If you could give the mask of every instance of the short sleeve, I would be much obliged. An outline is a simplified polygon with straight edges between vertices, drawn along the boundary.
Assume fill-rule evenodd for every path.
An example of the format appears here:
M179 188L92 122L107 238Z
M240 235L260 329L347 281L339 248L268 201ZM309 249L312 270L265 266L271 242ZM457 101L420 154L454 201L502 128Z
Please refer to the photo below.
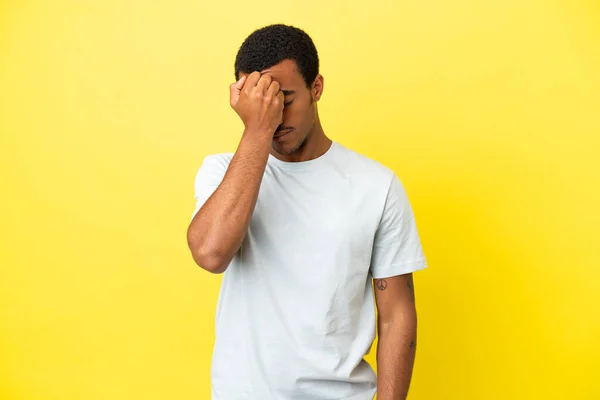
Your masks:
M383 212L375 237L370 270L372 277L377 279L410 273L427 267L420 240L413 211L403 185L394 173L387 194Z
M210 155L204 159L196 175L194 183L194 188L195 208L191 219L193 219L196 214L219 186L223 179L229 163L219 155Z

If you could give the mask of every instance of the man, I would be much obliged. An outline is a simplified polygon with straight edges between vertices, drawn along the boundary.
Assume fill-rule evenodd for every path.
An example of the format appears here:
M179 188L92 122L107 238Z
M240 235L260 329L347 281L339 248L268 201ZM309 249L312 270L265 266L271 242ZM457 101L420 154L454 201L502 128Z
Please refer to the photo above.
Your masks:
M254 31L242 44L235 61L236 82L230 86L230 103L246 127L235 153L206 156L195 180L196 209L186 235L194 262L211 273L224 273L216 314L216 334L211 373L213 400L314 399L368 400L377 393L379 400L406 399L416 352L416 315L412 272L427 268L412 211L401 182L390 169L327 138L320 123L317 106L325 88L316 50L311 38L299 28L274 24ZM364 358L374 342L376 325L379 333L377 352L377 376Z

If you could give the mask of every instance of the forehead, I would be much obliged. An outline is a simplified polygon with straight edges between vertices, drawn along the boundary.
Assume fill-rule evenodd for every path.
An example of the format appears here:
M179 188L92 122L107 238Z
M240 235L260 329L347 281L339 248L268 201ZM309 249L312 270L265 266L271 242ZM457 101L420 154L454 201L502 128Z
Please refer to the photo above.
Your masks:
M295 88L304 85L304 79L298 70L296 61L287 59L275 65L260 72L270 76L281 85L282 89ZM245 75L249 75L247 74L240 74L240 76Z

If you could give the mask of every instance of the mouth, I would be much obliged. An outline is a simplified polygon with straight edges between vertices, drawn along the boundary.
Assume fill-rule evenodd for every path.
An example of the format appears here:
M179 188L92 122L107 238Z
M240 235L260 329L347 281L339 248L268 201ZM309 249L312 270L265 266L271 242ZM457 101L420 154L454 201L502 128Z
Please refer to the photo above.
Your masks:
M273 139L279 139L284 136L293 131L293 129L286 129L284 130L278 131L274 134Z

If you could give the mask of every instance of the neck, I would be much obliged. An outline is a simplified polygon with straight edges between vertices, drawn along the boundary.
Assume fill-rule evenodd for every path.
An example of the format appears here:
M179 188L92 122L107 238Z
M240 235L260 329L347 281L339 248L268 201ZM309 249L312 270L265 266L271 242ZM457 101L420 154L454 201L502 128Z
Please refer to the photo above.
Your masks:
M317 119L313 128L307 137L303 145L296 151L287 155L278 154L273 148L270 153L275 157L283 161L290 162L299 162L308 161L319 157L326 153L333 141L327 137L324 132L319 120Z

